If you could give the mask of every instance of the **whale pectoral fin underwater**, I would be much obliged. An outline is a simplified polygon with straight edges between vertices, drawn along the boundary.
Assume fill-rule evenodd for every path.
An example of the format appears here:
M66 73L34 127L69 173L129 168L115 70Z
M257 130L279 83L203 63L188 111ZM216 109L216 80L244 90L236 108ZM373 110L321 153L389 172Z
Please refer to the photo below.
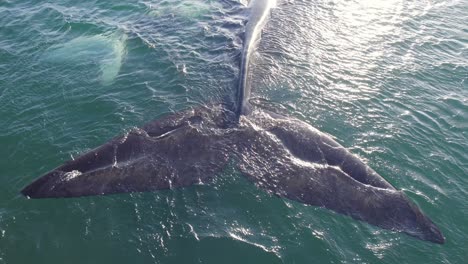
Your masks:
M260 187L275 195L303 203L326 208L385 229L404 232L420 239L443 244L445 239L435 224L415 205L409 200L403 192L397 190L373 170L327 135L315 129L302 121L283 118L276 118L268 114L263 113L243 123L246 128L242 137L247 140L239 145L240 153L238 166L241 172L250 180Z
M23 189L22 194L31 198L73 197L131 192L140 192L182 187L207 181L223 168L228 161L228 157L223 149L222 140L216 140L216 135L204 127L204 116L197 115L196 111L191 110L186 112L176 114L148 124L141 129L135 129L122 136L118 137L99 147L69 161L41 177Z

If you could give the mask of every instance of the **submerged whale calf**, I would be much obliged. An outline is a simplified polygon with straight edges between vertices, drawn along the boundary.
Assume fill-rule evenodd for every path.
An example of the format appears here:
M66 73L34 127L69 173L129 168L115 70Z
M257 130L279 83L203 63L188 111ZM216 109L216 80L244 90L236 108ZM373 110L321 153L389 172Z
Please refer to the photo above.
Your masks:
M102 85L109 85L113 83L119 72L125 56L125 50L127 35L115 33L111 35L80 36L65 43L52 46L43 54L41 59L49 63L70 65L98 63L100 70L100 79Z
M253 0L251 4L251 15L246 27L241 63L238 98L233 110L221 104L195 108L172 114L115 138L103 145L70 161L40 177L21 191L26 196L32 198L73 197L131 192L139 192L184 187L208 181L223 169L230 159L234 159L238 168L247 178L258 186L273 194L303 203L326 208L385 229L401 231L420 239L444 244L444 237L437 227L403 192L396 189L382 177L330 137L302 121L250 106L248 100L250 89L248 74L249 59L259 37L259 33L271 7L271 0Z

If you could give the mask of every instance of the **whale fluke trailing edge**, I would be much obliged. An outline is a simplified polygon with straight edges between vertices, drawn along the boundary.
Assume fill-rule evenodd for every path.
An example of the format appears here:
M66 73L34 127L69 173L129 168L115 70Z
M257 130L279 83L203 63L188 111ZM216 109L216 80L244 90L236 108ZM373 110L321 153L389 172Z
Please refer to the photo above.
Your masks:
M60 198L132 192L142 192L184 187L207 182L221 171L229 161L233 160L240 172L259 187L275 195L310 205L323 207L385 229L404 232L414 237L436 243L444 243L445 239L438 228L403 192L396 189L382 177L330 137L302 121L251 106L246 99L250 92L247 75L241 73L248 67L250 54L258 39L257 35L272 4L267 0L253 0L251 14L246 29L246 36L242 56L239 98L235 109L226 109L225 105L202 106L175 113L132 130L70 161L47 173L23 189L20 193L31 198Z

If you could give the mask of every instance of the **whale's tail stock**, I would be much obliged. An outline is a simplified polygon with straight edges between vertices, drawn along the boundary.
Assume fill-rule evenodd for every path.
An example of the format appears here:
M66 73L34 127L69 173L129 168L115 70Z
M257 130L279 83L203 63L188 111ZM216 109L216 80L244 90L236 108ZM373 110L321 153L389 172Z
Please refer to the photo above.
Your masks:
M183 187L208 181L222 170L230 159L234 159L241 173L258 186L276 195L307 204L324 207L383 228L403 232L420 239L444 244L444 238L439 230L427 216L401 192L397 190L373 170L327 135L301 121L256 109L250 115L241 117L238 126L225 128L222 107L202 107L173 114L117 137L101 146L67 162L36 180L21 191L26 196L33 198L48 198L73 197L131 192L141 192Z

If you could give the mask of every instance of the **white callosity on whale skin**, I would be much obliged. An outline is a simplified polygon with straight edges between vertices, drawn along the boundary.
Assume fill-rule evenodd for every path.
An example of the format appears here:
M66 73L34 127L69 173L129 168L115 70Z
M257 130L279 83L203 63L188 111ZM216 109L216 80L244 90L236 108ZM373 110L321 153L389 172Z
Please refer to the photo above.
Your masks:
M72 170L72 171L64 173L63 176L63 180L65 181L69 181L83 174L79 171L77 170Z

